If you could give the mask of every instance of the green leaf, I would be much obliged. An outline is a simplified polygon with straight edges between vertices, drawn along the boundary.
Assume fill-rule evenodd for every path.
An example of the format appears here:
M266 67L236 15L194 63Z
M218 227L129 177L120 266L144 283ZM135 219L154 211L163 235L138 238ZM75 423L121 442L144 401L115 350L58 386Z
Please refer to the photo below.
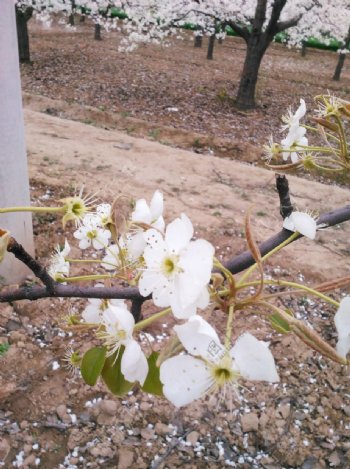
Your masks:
M273 329L274 329L278 332L284 334L291 332L291 328L287 321L277 313L275 313L269 316L269 320Z
M125 349L122 345L118 351L106 359L101 375L103 380L107 386L110 391L114 394L118 396L122 396L131 390L134 384L127 381L121 371L121 360Z
M156 352L152 352L152 354L148 358L149 371L146 379L142 388L143 391L152 394L161 396L163 395L162 388L163 387L159 377L159 368L156 364L159 355L160 354Z
M95 347L88 350L83 356L80 370L83 378L86 383L91 386L95 385L99 377L104 366L106 353L106 347Z

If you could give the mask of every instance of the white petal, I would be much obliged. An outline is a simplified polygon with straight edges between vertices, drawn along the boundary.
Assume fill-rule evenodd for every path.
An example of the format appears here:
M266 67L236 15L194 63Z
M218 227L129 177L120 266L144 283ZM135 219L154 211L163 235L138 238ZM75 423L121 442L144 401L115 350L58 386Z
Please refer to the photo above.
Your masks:
M165 224L164 220L162 216L160 216L156 221L151 224L152 226L153 227L159 231L164 232Z
M97 324L101 322L101 317L102 317L100 308L101 300L97 300L100 302L97 304L91 304L86 307L82 313L82 316L84 320L88 323L95 323Z
M195 356L201 356L207 359L210 349L209 345L213 342L220 344L219 338L214 328L199 315L191 316L188 321L181 325L174 326L174 330L178 336L179 339L188 352Z
M166 231L165 236L165 240L171 252L177 254L184 248L185 248L190 241L193 235L193 228L192 224L186 215L182 213L181 218L176 219L168 225Z
M69 253L71 249L69 244L67 240L65 238L65 244L63 250L61 251L61 255L64 257L68 256Z
M183 268L186 273L191 273L197 280L199 284L204 285L209 283L213 265L213 258L215 251L214 247L210 243L202 239L200 239L189 243L186 249L181 254L181 258L179 264L179 266Z
M135 235L131 236L127 243L127 247L129 255L129 257L133 259L134 260L138 259L143 253L144 250L146 246L146 242L142 231L138 231Z
M103 320L107 327L111 327L114 329L121 330L125 331L128 337L131 337L135 323L133 315L126 309L118 306L114 306L110 304L108 308L103 312Z
M294 116L295 119L299 121L305 115L306 111L306 105L304 100L302 99L300 99L300 105L296 112Z
M341 300L339 308L334 317L335 324L339 337L347 337L350 333L350 297L348 296Z
M91 244L91 240L88 238L84 238L80 240L79 244L79 248L83 250L89 248Z
M145 199L140 199L136 201L134 212L133 210L131 217L132 221L142 223L150 224L151 222L151 213L148 205Z
M336 348L339 355L345 358L350 350L350 297L346 297L341 300L340 305L336 314L334 318L335 325L338 333L338 340Z
M163 194L158 190L156 190L152 198L150 205L150 210L152 217L152 223L159 219L158 218L162 216L163 212L164 205L163 202Z
M139 381L141 385L143 385L148 373L148 363L146 358L139 344L134 340L130 340L126 345L121 361L121 371L127 381L132 382Z
M212 381L208 368L204 362L186 355L179 355L164 361L160 367L160 379L163 384L163 392L165 397L177 407L184 406L199 398L210 388Z
M150 294L160 285L166 284L166 280L164 276L160 273L158 272L154 272L150 270L145 270L147 271L144 271L140 278L138 286L140 292L143 297L147 296Z
M288 218L287 216L284 220L283 227L291 231L297 231L303 235L311 239L314 239L316 234L316 223L315 219L306 213L294 211Z
M248 333L245 333L237 339L236 343L230 352L231 355L234 359L239 372L244 378L251 380L261 380L271 382L278 382L279 378L272 353L264 342L258 340L252 335Z

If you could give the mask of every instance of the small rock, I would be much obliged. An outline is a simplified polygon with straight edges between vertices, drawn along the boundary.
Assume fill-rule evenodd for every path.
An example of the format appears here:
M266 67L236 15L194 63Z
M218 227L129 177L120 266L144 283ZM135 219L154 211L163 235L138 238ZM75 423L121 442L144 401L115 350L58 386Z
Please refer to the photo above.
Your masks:
M290 404L288 403L289 404L279 405L277 409L281 416L285 419L290 415Z
M167 434L171 432L171 430L169 426L161 422L157 422L155 426L155 433L162 436Z
M153 406L148 402L141 402L140 406L140 410L142 411L146 411L150 409Z
M36 458L35 454L30 454L24 459L23 464L24 467L33 467L35 466L35 462Z
M266 426L268 422L269 418L266 413L262 413L259 419L259 424L262 429L264 429Z
M0 438L0 461L5 461L6 458L10 450L10 446L8 442L5 438Z
M200 436L199 432L195 431L192 431L187 435L186 440L187 442L191 443L192 446L196 445L196 444L198 441Z
M153 438L155 433L155 430L152 428L145 428L141 430L141 437L144 439L148 440Z
M340 456L339 458L339 453L337 451L333 451L329 457L328 460L331 465L335 467L339 466L341 463Z
M121 448L118 453L118 464L117 469L128 469L133 466L132 465L134 460L134 455L132 451L124 448Z
M62 422L67 424L71 423L71 419L68 413L67 414L67 409L66 405L62 404L56 408L56 413L59 418Z
M345 414L346 415L349 417L350 417L350 405L346 406L343 408L343 411Z
M26 337L24 333L17 330L15 330L9 334L9 343L12 344L20 342L25 342Z
M102 400L99 406L100 412L110 416L116 416L118 406L116 401L112 400Z
M256 413L248 413L241 416L241 424L243 433L254 431L258 430L259 421L258 416Z

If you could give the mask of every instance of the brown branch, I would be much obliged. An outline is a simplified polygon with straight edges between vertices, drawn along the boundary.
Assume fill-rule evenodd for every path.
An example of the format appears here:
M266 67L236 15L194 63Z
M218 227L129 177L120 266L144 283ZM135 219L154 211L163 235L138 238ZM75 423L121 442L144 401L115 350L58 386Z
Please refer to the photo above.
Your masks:
M291 214L293 210L293 206L290 199L289 189L289 185L288 180L285 175L276 174L276 186L278 193L280 201L280 213L283 219L287 218Z
M19 260L27 266L35 275L38 278L43 282L46 288L49 293L53 293L55 288L55 284L58 284L54 280L48 273L44 267L40 264L24 249L22 245L17 242L13 237L11 237L7 247L7 251L12 253Z

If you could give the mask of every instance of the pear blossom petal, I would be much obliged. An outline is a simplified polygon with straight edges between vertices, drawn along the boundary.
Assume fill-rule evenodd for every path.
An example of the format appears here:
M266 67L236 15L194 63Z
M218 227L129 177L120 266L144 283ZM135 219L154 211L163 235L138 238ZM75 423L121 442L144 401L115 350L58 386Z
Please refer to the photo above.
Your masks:
M119 256L120 250L118 245L115 244L108 247L106 255L103 257L101 265L107 270L115 270L120 264L120 260Z
M199 398L208 391L212 383L212 379L208 367L203 361L187 355L178 355L163 362L160 367L160 379L163 384L163 393L165 397L177 407L184 406Z
M138 199L136 202L134 211L132 213L131 217L132 221L142 223L150 224L152 220L151 219L151 213L147 203L145 199Z
M165 236L165 241L169 247L172 253L178 254L190 241L193 235L193 228L192 224L186 215L182 213L181 218L176 219L167 226Z
M124 308L116 306L110 305L103 313L103 322L108 332L112 333L116 330L121 330L125 331L126 335L125 341L126 339L131 337L135 323L133 315L128 311L126 307Z
M101 322L102 312L99 307L99 304L91 304L86 307L82 313L82 318L83 318L85 322L94 324L93 323L97 324Z
M181 325L174 326L174 330L182 344L189 353L195 356L207 357L210 343L214 341L215 343L220 344L220 340L214 328L199 315L195 315L190 317L187 322Z
M139 381L141 385L143 385L148 373L148 369L149 369L147 360L139 344L134 340L130 340L126 345L121 361L121 371L127 381L132 382Z
M245 378L251 380L261 380L271 382L278 382L279 378L272 353L268 348L266 343L257 339L252 335L248 333L246 333L239 337L230 352L235 361L235 364L240 374Z
M304 212L293 211L290 216L289 216L284 219L283 227L288 230L295 232L297 231L303 235L311 239L314 239L316 235L316 230L317 228L315 219L308 214Z
M342 299L338 310L334 318L336 329L338 333L337 351L342 357L346 358L347 353L350 351L350 298L349 296Z
M156 190L152 198L150 205L150 211L152 215L152 222L158 220L162 215L164 207L163 198L163 194L158 190Z

